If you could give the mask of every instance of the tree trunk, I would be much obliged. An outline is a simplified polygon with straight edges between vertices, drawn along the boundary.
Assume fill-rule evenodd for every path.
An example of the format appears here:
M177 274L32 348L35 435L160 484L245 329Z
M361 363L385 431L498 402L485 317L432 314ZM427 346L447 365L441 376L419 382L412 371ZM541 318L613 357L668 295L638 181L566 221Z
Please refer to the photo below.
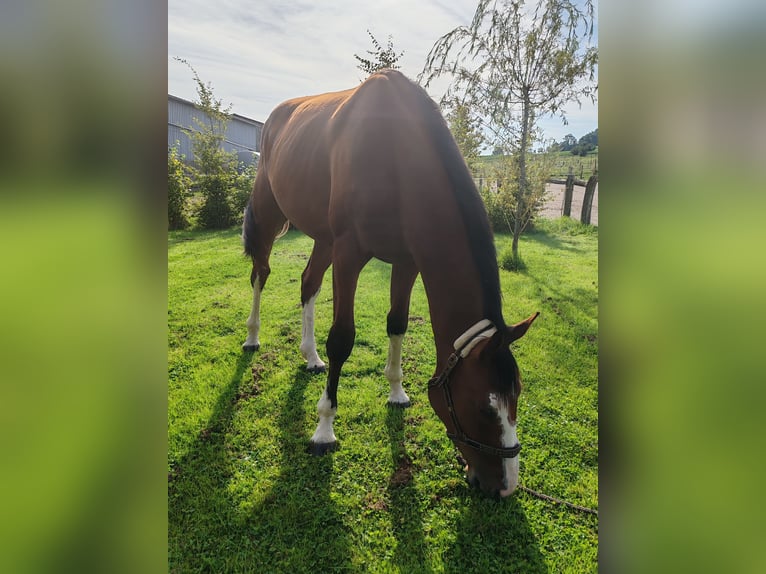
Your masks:
M566 179L565 186L564 202L563 213L564 216L571 217L571 207L573 196L573 192L575 181L573 169L570 165L568 175Z
M594 197L596 185L598 181L598 175L596 171L589 179L586 185L583 201L581 216L581 222L585 224L590 224L591 220L591 214L593 198Z
M519 238L523 229L523 225L522 218L525 212L528 199L527 195L527 174L526 163L529 134L530 104L528 97L528 92L525 88L522 106L522 122L521 139L519 152L519 181L513 232L512 253L515 262L519 262L518 249Z

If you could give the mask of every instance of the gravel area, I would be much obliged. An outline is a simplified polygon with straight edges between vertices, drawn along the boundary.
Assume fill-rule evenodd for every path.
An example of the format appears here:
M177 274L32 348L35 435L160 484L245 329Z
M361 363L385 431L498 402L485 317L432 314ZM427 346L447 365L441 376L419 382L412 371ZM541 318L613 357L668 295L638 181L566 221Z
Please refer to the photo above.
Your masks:
M541 212L542 217L553 219L563 216L563 207L565 186L562 184L557 184L547 183L547 189L549 193L547 202ZM574 189L570 216L573 218L579 220L581 215L583 198L585 188L580 186L575 186ZM593 201L591 215L591 224L598 226L598 185L597 183Z

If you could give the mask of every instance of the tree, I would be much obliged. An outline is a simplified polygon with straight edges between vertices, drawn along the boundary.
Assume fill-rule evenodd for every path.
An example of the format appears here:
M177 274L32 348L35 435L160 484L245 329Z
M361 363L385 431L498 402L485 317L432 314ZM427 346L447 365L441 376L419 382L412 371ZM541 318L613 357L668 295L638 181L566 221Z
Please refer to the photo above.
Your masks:
M191 141L196 164L194 168L196 183L203 196L204 200L197 214L199 225L204 228L220 229L230 227L235 221L235 214L231 204L236 200L232 196L232 191L235 186L234 179L237 173L237 161L235 152L226 152L222 146L227 125L230 118L231 105L224 109L221 100L215 98L211 84L203 83L196 71L185 59L175 58L179 62L186 64L192 71L197 88L198 101L194 105L204 113L204 119L193 118L198 130L185 130Z
M429 53L419 79L427 87L435 79L444 75L452 76L452 81L444 98L449 100L459 96L483 117L498 146L511 153L519 169L511 170L513 180L502 188L514 195L513 234L512 248L514 257L518 257L518 243L521 233L535 214L529 207L532 191L529 181L527 157L537 135L536 120L542 115L556 115L566 122L564 107L569 102L580 102L583 97L595 98L597 87L594 77L597 63L597 49L589 44L593 34L594 10L592 0L576 3L571 0L541 0L531 8L525 0L479 0L471 25L458 27L439 38Z
M456 100L450 107L446 117L453 136L469 168L473 173L477 166L477 162L484 139L480 120L473 115L467 105Z
M567 134L562 141L561 147L561 151L569 151L577 144L577 140L573 134Z
M368 75L368 76L384 68L399 69L397 63L404 53L403 51L397 55L393 48L392 38L389 34L386 49L383 49L381 45L368 29L367 32L373 44L374 51L367 50L367 52L373 59L362 58L356 54L353 55L359 63L356 67Z
M598 128L593 131L581 137L577 142L582 145L588 144L591 146L591 150L598 146Z

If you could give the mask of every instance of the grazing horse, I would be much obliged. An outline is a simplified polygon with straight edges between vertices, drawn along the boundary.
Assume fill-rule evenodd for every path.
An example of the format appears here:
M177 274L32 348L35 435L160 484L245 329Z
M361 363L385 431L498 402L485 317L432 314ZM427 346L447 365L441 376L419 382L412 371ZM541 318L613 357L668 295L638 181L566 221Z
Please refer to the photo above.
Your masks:
M410 293L419 272L427 294L437 359L436 374L429 384L429 401L467 462L467 481L492 495L508 496L517 487L519 445L516 433L517 403L521 389L519 369L508 345L524 334L538 314L510 327L503 320L496 251L485 209L457 145L435 104L424 90L396 71L383 69L354 89L288 100L273 110L263 127L259 167L243 225L244 249L252 259L253 303L244 350L259 348L260 297L270 272L269 257L275 238L289 222L314 240L312 254L302 275L301 292L303 323L301 350L310 371L325 371L314 340L314 305L326 268L333 266L333 322L325 344L329 364L326 387L318 403L319 423L309 445L314 454L323 454L337 446L332 424L337 410L337 389L342 366L351 353L355 338L354 301L359 273L373 256L391 264L390 312L387 317L389 351L384 373L390 383L389 404L404 407L411 403L402 386L401 348L408 321Z

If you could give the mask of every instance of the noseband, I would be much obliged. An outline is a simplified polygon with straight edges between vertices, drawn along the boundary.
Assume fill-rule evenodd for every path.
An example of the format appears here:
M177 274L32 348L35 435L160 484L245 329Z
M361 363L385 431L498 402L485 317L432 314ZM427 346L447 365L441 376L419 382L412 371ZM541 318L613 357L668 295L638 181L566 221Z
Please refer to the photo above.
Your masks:
M473 348L482 340L490 337L497 332L496 328L488 319L483 319L470 328L454 342L455 351L449 357L445 369L437 376L431 379L428 384L429 388L439 388L443 390L447 406L455 429L455 434L447 432L447 436L454 442L458 442L485 453L505 458L515 458L521 450L520 442L511 447L494 447L469 438L463 431L459 423L455 410L449 383L451 373L459 363L460 359L468 356Z

